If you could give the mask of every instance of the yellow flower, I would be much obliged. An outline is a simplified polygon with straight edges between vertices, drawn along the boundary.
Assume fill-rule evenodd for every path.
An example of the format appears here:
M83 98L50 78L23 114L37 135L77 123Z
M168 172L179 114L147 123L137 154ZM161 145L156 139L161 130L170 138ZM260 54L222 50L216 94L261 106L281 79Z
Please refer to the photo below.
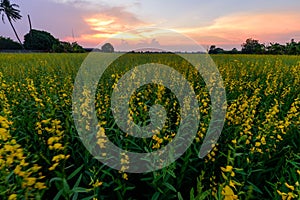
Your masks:
M231 173L232 178L233 177L235 176L235 172L233 170Z
M20 174L21 170L22 169L20 165L17 165L15 169L14 168L14 173L18 175Z
M234 182L231 180L230 179L229 186L230 186L234 188L235 190L236 188Z
M34 183L35 185L36 179L35 177L29 177L24 179L27 181L27 185L30 186L32 186Z
M285 186L290 189L293 190L295 189L294 186L292 186L287 183L285 183Z
M99 182L99 180L97 180L93 185L94 188L99 187L103 184L103 182Z
M282 200L285 200L287 198L287 194L278 190L277 189L277 193L282 197Z
M48 124L49 123L51 119L46 119L48 120L42 120L41 123L46 124Z
M17 194L11 194L8 199L9 200L17 200Z
M125 173L123 173L122 177L124 178L122 179L128 180L128 175Z
M33 172L37 172L40 168L41 170L41 166L39 166L36 164L35 163L33 167L31 167L31 169Z
M231 166L226 166L226 168L222 167L221 168L222 171L225 172L232 172L233 167Z
M47 188L44 183L38 182L36 182L34 186L34 188L41 190Z
M52 158L53 163L54 162L58 162L66 157L64 156L66 155L60 154L55 156Z
M7 130L4 128L0 128L0 135L3 135L7 133Z
M262 137L261 139L261 143L264 145L266 145L266 142L265 137Z
M233 200L238 199L238 196L234 194L233 190L227 185L223 188L222 193L222 195L225 196L224 200Z
M55 143L53 147L55 149L63 149L63 147L61 143Z
M55 169L59 164L60 163L55 163L48 169L51 171L55 170Z

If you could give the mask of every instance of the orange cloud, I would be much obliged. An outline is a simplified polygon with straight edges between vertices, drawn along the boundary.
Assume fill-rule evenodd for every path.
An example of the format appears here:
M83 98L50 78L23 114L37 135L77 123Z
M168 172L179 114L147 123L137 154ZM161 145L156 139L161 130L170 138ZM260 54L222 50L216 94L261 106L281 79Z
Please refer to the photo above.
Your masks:
M293 12L253 13L238 13L217 18L209 24L204 26L185 28L177 28L173 30L186 35L197 41L199 43L206 46L213 44L223 46L240 46L246 39L251 37L260 40L260 42L278 42L283 43L288 41L293 38L300 41L300 25L298 21L300 20L300 13ZM88 15L84 17L84 21L90 29L90 31L83 34L76 38L77 41L87 47L94 47L102 42L119 34L119 42L124 39L128 42L134 40L139 42L148 40L148 44L152 39L156 39L161 45L188 45L181 41L177 41L170 36L151 31L142 33L135 34L134 32L126 33L126 31L138 28L140 27L154 25L149 23L142 21L136 17L136 15L127 11L122 7L114 7L104 11L100 14ZM72 38L65 38L65 40L72 40Z
M300 28L299 19L300 21L300 13L280 12L278 13L242 13L231 15L226 16L218 18L211 24L207 26L184 29L178 29L176 30L187 35L193 38L202 44L240 44L246 39L250 37L258 39L264 42L273 41L271 40L277 41L281 39L286 37L286 40L292 39L290 37L299 38Z
M91 46L95 46L95 44L98 44L109 38L110 38L117 34L136 28L142 26L146 26L150 24L144 22L140 20L133 14L127 11L122 7L114 7L104 11L100 14L96 14L84 17L84 20L89 27L90 27L91 33L81 34L77 40L86 45Z

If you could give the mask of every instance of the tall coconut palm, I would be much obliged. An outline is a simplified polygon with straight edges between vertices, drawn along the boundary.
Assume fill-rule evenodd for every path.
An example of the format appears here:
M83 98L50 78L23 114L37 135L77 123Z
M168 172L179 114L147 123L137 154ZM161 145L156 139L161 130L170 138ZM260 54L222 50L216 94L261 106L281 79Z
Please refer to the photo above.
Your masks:
M21 19L22 17L19 10L16 8L19 8L19 5L15 4L11 4L10 0L1 0L0 5L0 14L2 15L2 19L3 23L5 23L5 19L4 21L5 16L6 16L14 32L14 33L18 40L21 46L23 47L22 43L16 31L14 26L13 25L12 21L14 21L14 22Z

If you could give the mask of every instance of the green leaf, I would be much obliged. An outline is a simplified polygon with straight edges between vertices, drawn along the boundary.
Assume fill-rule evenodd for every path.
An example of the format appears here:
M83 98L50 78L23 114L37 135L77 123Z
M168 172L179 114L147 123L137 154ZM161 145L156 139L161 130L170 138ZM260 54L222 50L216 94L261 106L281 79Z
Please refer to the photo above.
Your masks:
M184 200L180 192L177 193L178 200ZM191 200L193 200L192 198Z
M73 178L76 174L78 174L83 167L83 165L78 168L67 177L67 180L69 180Z
M151 199L152 200L157 200L159 198L160 194L161 193L158 192L154 193L154 194Z
M94 198L95 196L96 198L96 195L92 195L92 196L87 197L80 200L90 200Z
M190 193L190 200L194 200L195 199L194 194L194 188L191 188Z
M63 178L62 180L63 186L64 191L69 194L70 192L70 187L66 179Z
M177 192L177 190L170 184L166 182L167 183L162 184L164 185L169 189L175 192Z
M249 183L253 188L253 190L261 194L263 194L263 193L259 188L249 181L246 182Z
M85 193L89 192L89 189L81 187L75 187L71 190L75 193Z
M62 195L63 191L64 190L60 190L53 199L54 200L59 200L61 195Z
M49 184L50 182L50 187L51 185L51 183L55 181L62 181L62 178L58 177L53 177L55 178L50 179Z
M79 184L82 178L82 174L81 174L75 184L73 188L74 190L74 188L78 187Z

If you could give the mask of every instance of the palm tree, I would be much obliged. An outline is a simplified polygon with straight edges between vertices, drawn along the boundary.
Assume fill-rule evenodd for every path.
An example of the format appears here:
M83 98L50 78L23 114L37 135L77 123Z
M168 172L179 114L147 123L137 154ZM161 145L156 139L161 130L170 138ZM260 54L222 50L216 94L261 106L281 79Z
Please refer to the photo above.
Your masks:
M21 19L23 17L20 14L20 10L18 10L19 6L16 4L12 4L11 5L10 0L1 0L0 7L0 14L2 15L2 19L3 23L5 23L4 18L6 16L20 44L23 47L22 43L13 25L12 21L14 21L14 22Z

